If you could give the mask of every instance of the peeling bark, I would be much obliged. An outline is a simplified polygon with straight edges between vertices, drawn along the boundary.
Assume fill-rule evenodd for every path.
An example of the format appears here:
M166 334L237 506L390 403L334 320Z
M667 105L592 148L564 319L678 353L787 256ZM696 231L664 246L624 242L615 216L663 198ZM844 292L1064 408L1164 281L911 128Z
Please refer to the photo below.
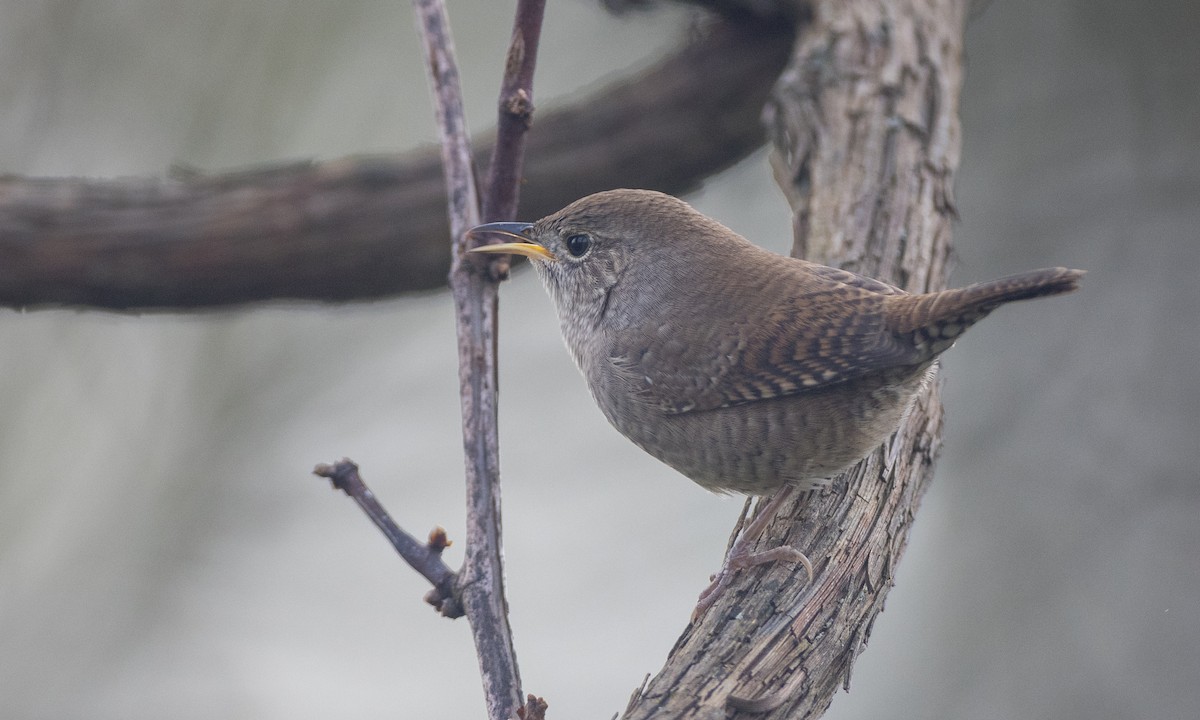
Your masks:
M959 0L829 0L819 3L775 89L767 114L777 178L794 210L795 254L858 271L918 292L944 287L954 214L951 189L959 151L958 96L960 84L964 3ZM781 718L812 718L824 714L839 686L848 688L853 661L864 647L890 588L920 499L930 480L940 443L942 416L936 381L920 396L895 437L858 465L834 480L829 492L797 500L780 514L759 543L759 550L787 543L803 551L816 565L816 578L807 583L804 568L770 565L740 573L724 596L697 625L687 628L670 654L667 664L630 702L625 718L716 718L757 715Z

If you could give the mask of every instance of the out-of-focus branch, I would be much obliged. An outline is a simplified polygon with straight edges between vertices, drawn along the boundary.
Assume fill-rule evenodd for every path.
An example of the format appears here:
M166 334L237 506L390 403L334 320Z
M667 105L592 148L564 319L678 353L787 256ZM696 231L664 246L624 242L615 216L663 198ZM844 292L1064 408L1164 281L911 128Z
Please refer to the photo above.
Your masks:
M180 310L286 299L337 301L368 299L443 287L450 264L445 194L437 151L420 150L401 157L357 157L316 163L302 162L217 175L184 175L167 179L0 178L0 307L72 306L116 310ZM762 144L761 108L786 59L794 35L789 22L714 22L675 53L638 76L602 90L572 106L539 115L536 131L529 136L520 217L540 217L588 193L615 187L643 187L679 194L696 187L705 177L726 168ZM490 140L478 139L475 160L482 165L490 153Z

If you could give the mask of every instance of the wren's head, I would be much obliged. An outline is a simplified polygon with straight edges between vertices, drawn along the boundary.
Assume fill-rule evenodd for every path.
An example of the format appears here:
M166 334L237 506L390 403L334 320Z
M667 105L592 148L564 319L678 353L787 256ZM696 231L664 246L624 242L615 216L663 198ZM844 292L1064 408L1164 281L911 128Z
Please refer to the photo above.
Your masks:
M556 306L565 339L580 365L584 345L594 342L605 327L621 327L667 297L681 297L700 280L687 259L703 256L716 260L736 235L675 197L652 191L623 189L592 194L534 223L499 222L478 226L470 231L471 236L504 235L517 241L474 248L471 252L520 254L529 257Z

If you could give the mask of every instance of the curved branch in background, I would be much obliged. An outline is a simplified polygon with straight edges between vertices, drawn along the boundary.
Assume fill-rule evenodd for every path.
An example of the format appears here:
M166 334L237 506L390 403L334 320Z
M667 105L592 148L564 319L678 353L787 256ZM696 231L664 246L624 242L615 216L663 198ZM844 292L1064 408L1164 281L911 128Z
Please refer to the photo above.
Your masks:
M353 157L318 163L302 162L218 175L199 175L162 179L0 178L0 307L71 306L113 310L181 310L285 299L316 301L364 300L443 287L450 267L445 193L437 149L430 147L399 157ZM760 112L787 58L794 35L789 23L747 20L715 22L677 52L635 78L607 88L570 107L540 114L529 138L520 216L541 217L584 195L613 187L644 187L680 195L745 156L765 142ZM491 151L491 140L475 141L475 162L482 167Z
M776 88L767 112L777 178L792 203L797 255L850 268L922 293L944 287L954 212L950 192L960 150L958 113L965 0L824 0L815 3L813 22L800 35L794 56ZM831 483L832 492L791 502L770 525L759 547L795 546L812 560L817 572L810 582L803 567L777 565L739 572L721 599L678 640L664 668L631 699L625 719L741 717L812 718L822 715L839 687L848 687L852 663L864 647L890 588L921 497L930 480L940 442L942 413L935 382L921 395L890 442Z

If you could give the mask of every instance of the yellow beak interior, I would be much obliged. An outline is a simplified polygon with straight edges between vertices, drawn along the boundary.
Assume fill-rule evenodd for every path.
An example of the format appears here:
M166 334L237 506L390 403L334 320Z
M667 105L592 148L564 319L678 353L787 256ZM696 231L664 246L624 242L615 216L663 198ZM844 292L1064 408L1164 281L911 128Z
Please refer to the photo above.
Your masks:
M556 259L552 253L541 245L527 242L512 242L480 246L467 251L478 253L505 253L523 255L535 259L552 261Z

